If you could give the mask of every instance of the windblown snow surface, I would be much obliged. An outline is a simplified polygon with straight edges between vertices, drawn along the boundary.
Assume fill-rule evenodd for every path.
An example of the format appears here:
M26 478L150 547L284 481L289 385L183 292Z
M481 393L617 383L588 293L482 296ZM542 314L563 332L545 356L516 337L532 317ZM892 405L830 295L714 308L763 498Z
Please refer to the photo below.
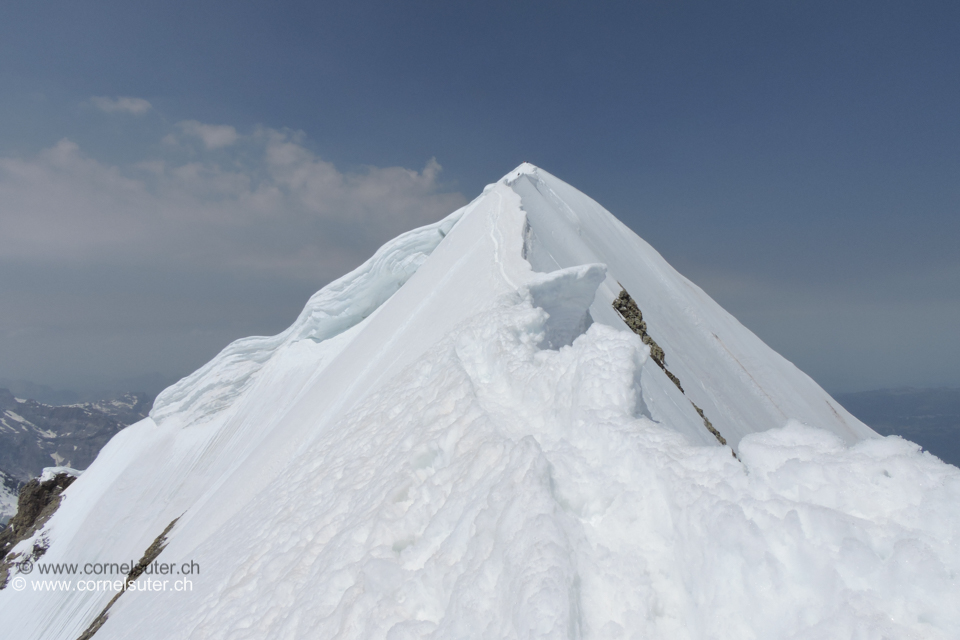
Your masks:
M293 327L277 337L244 339L160 396L151 417L119 433L71 488L43 532L51 544L42 562L122 562L137 557L177 517L159 561L200 565L189 592L128 590L114 604L96 638L292 639L297 638L635 638L692 639L957 638L960 631L960 472L899 437L881 438L840 407L810 379L763 344L599 205L542 170L524 164L446 220L388 242L367 264L316 294ZM41 578L31 573L23 591L0 591L0 625L6 637L76 639L115 594L109 591L39 590ZM611 308L622 285L635 300L681 391ZM721 447L692 405L696 404L729 444Z

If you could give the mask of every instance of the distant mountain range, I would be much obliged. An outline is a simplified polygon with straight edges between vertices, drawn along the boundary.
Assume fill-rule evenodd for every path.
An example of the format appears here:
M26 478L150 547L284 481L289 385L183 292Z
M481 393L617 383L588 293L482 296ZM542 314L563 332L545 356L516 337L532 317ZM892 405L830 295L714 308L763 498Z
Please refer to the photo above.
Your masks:
M109 439L126 426L140 420L147 415L152 405L153 395L141 392L120 394L114 397L76 404L56 406L16 397L9 390L0 388L0 522L5 522L15 510L16 497L19 487L30 479L39 475L45 467L65 466L83 470L89 466Z
M143 393L155 397L164 389L176 382L178 378L170 377L155 372L129 377L119 378L86 388L59 388L27 380L4 377L0 377L0 389L6 389L18 398L34 400L45 405L58 406L98 402L106 399L112 399L129 392Z
M848 411L883 435L899 435L918 444L947 463L960 467L960 389L945 388L929 389L901 388L838 395L834 396Z

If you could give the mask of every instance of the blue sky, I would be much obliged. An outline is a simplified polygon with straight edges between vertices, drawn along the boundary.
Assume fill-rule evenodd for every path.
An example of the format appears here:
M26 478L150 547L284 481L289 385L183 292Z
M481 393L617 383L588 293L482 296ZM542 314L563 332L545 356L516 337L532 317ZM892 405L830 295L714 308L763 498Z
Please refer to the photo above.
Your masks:
M949 2L600 2L313 2L40 2L0 7L0 336L0 377L67 387L95 386L154 371L173 378L192 371L237 336L278 332L290 323L311 292L354 266L395 233L450 211L524 160L540 165L600 201L768 343L833 392L902 386L960 386L960 117L960 8Z

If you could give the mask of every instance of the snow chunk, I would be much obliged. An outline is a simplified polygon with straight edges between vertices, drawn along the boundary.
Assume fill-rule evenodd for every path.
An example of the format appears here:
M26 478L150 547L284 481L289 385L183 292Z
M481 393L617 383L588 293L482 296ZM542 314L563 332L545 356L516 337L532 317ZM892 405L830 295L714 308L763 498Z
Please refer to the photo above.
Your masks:
M39 477L39 482L44 482L52 479L56 476L62 474L66 474L73 477L80 477L84 471L62 466L55 466L53 467L45 467Z
M596 295L597 289L606 277L606 266L593 264L552 272L528 285L528 289L534 306L541 308L549 315L544 327L544 337L543 344L550 349L557 349L571 344L576 337L584 333L593 322L588 310Z

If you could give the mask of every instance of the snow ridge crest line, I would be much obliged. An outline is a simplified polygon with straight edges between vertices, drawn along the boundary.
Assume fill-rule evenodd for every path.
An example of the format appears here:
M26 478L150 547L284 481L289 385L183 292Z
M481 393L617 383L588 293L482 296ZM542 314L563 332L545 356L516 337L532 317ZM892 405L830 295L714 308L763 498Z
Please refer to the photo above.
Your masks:
M414 274L454 226L467 206L438 222L408 232L387 243L360 267L326 286L310 298L297 320L286 331L271 337L248 337L233 342L199 370L162 392L155 401L150 416L159 425L175 414L190 414L194 422L203 421L228 408L249 386L256 375L284 344L306 339L321 342L341 334L371 315Z

